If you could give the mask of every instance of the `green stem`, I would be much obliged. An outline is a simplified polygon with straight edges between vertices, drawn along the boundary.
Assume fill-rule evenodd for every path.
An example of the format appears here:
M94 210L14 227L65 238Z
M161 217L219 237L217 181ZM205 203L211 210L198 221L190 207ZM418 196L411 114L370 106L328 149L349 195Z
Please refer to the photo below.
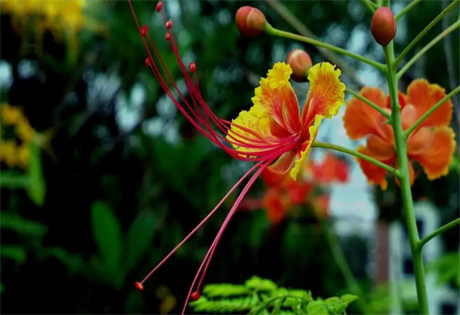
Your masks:
M406 138L402 128L399 101L398 98L398 81L395 75L395 69L396 65L394 59L394 54L393 45L391 44L384 48L386 62L388 69L387 73L392 111L392 124L394 132L397 159L400 175L399 179L402 199L404 208L404 215L408 232L414 270L418 301L419 310L421 314L429 314L428 303L422 253L418 245L419 241L419 237L413 205L409 175Z
M448 100L460 92L460 86L457 87L457 88L452 91L437 103L432 107L423 115L412 125L405 131L405 135L407 139L413 131L426 119L435 111Z
M423 38L428 31L435 25L447 14L460 2L460 0L456 0L452 3L437 16L432 22L428 24L425 28L403 51L396 59L395 64L397 67L404 57L415 45L419 40Z
M363 314L370 314L374 313L369 309L369 307L364 300L364 294L359 284L353 274L345 256L343 252L338 243L337 239L328 226L326 220L322 219L319 214L317 217L320 223L323 233L328 244L335 261L337 264L351 293L359 297L357 301L358 306Z
M433 232L421 240L420 239L419 245L418 243L420 249L428 242L435 237L447 230L457 225L458 224L460 224L460 218L458 218L444 225Z
M373 13L376 11L376 5L372 2L369 0L360 0L369 10L372 14Z
M345 91L346 92L351 94L357 98L364 102L384 116L385 118L390 119L391 115L382 108L368 99L364 97L357 92L346 88Z
M399 171L373 158L353 150L336 145L333 144L316 141L315 141L312 146L313 147L317 147L329 149L349 154L360 158L376 165L384 169L397 177L399 177Z
M432 47L437 43L443 39L445 37L451 32L458 28L460 25L460 20L459 20L446 29L440 34L436 37L430 42L422 49L397 73L396 78L400 79L403 74L422 56Z
M314 39L291 33L279 30L274 28L266 21L265 28L265 32L270 35L285 38L302 42L313 45L319 47L325 48L340 54L348 56L355 59L373 66L383 72L386 72L385 66L380 63L357 54L353 53L341 48L331 45L322 42Z
M414 0L403 9L397 14L395 16L395 20L397 21L413 8L414 6L418 4L421 0Z

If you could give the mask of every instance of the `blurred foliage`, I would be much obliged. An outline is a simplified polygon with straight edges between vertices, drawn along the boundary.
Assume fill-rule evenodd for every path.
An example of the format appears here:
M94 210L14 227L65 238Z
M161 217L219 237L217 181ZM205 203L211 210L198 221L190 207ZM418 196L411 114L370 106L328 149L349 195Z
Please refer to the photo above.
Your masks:
M209 211L248 168L231 159L200 136L164 96L153 75L143 66L146 54L126 1L95 1L73 8L65 17L82 22L66 26L61 18L65 13L57 8L44 12L40 6L26 12L9 9L1 2L1 102L20 107L32 128L48 142L30 142L27 168L9 167L3 160L0 168L1 206L1 288L3 313L179 313L193 277L233 200L229 199L215 217L177 252L146 285L142 294L133 289L134 281L140 279L174 247ZM263 9L271 23L281 29L293 30L265 1L167 1L166 13L173 18L179 46L185 62L196 61L202 95L219 116L231 118L250 106L255 86L274 61L283 60L292 47L305 47L316 63L324 59L315 48L270 37L248 38L239 35L232 18L240 6L247 4ZM272 227L264 211L237 213L221 240L206 278L215 283L242 283L255 272L285 287L309 288L319 296L344 295L346 286L315 220L308 218L292 218ZM353 37L360 37L360 53L382 59L380 52L376 50L369 32L370 15L358 1L293 1L283 3L317 36L335 45L349 48ZM155 2L134 0L137 16L151 29L151 35L172 76L178 78L180 71L165 39L161 16L155 13ZM458 174L454 173L433 183L420 178L414 187L416 198L426 196L442 208L458 209L458 204L452 205L452 196L458 195ZM446 69L445 48L439 44L429 51L422 63L403 77L404 86L417 76L424 76L450 90L449 79L440 69ZM441 3L423 0L405 21L405 40L395 43L399 51L440 11ZM351 258L353 272L366 290L371 286L367 269L366 239L356 237L346 245L346 256ZM377 200L382 216L391 220L400 216L395 186ZM306 307L322 309L337 300L317 300ZM458 57L458 32L451 35L453 55ZM259 199L264 192L259 181L249 194ZM352 68L361 69L355 60L344 59ZM346 312L358 313L354 302ZM441 32L440 23L429 34ZM296 84L295 88L304 92L305 85ZM298 92L301 104L306 95ZM46 1L50 6L60 1ZM459 69L455 58L453 68Z

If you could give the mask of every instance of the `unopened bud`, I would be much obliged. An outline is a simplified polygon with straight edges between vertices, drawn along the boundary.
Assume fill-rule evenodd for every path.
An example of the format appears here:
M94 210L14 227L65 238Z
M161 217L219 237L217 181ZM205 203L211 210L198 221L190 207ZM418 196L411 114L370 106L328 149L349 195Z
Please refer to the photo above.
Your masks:
M385 47L392 41L395 36L396 32L396 22L394 16L392 12L389 8L385 7L380 7L374 14L371 24L371 31L374 38L376 42Z
M289 64L293 72L291 78L298 82L305 82L307 79L309 70L312 66L312 61L309 55L304 51L299 49L295 49L288 55L286 59L286 63Z
M239 30L243 35L250 37L258 36L264 32L266 20L264 14L259 10L255 8L248 6L244 6L237 10L236 17L236 23Z

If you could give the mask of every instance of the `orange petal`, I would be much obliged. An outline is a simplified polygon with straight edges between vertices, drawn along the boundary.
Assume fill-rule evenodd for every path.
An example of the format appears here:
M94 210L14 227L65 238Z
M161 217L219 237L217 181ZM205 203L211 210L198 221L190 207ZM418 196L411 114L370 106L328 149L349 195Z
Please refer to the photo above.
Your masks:
M407 102L410 104L414 105L417 110L418 117L421 117L425 113L446 95L445 90L436 84L429 84L425 79L416 79L409 86L407 92L408 97ZM448 126L451 120L453 111L451 100L448 100L433 113L423 122L422 126Z
M284 182L288 175L296 155L296 151L292 150L281 155L276 162L271 165L264 170L261 175L265 183L270 186L276 185L280 185Z
M415 180L415 172L413 166L413 165L409 159L408 163L408 167L409 175L410 186L412 186ZM398 178L395 177L395 181L398 186L400 187L400 183L398 179Z
M287 196L284 195L280 189L276 188L270 188L267 193L263 200L263 206L266 208L269 221L273 224L279 224L284 218L288 210L289 206L289 202Z
M386 175L387 171L380 167L374 164L359 158L357 158L362 171L367 178L369 184L378 184L382 190L387 190L388 183L386 179ZM366 146L360 146L357 150L358 152L371 157L378 158L373 156ZM388 160L380 161L388 165L391 165L394 159L394 157Z
M310 126L317 114L329 119L337 114L340 108L344 103L344 95L345 85L341 82L339 78L341 71L328 62L322 62L324 63L317 64L310 68L308 78L310 85L308 96L302 113L302 124L305 126Z
M432 146L434 136L434 132L431 128L427 127L422 127L416 131L411 134L407 142L407 151L409 156L418 155L422 154Z
M348 179L348 164L344 161L338 158L335 154L327 153L326 156L320 164L311 163L310 165L312 172L313 176L313 180L318 183L325 184L330 184L335 181L342 182L346 182Z
M450 164L451 164L456 145L454 131L449 127L444 126L435 128L433 132L433 140L430 147L421 154L419 155L411 155L411 158L420 164L427 175L428 179L433 180L448 174Z
M374 135L370 135L367 140L367 149L371 152L372 156L380 160L387 160L391 158L395 155L395 151L394 146L386 141L382 140L381 138Z
M401 113L401 122L403 130L407 130L418 119L417 110L414 105L410 104L409 104L402 108Z
M398 97L399 105L403 108L404 108L407 102L407 98L405 94L399 91L398 92ZM388 95L386 101L386 107L389 109L391 109L391 99L390 95Z
M379 134L379 117L385 118L381 114L362 101L354 97L347 103L345 114L343 118L344 124L347 134L351 139L356 140L361 138L369 134ZM386 103L384 93L379 88L369 87L364 87L359 94L368 99L380 107L385 109Z
M308 130L309 134L309 139L305 149L304 150L300 152L300 158L295 159L295 164L293 168L291 169L290 174L292 179L295 180L299 171L306 160L309 154L312 145L316 138L318 132L319 126L321 122L323 117L319 115L318 114L315 118L314 125L310 126Z

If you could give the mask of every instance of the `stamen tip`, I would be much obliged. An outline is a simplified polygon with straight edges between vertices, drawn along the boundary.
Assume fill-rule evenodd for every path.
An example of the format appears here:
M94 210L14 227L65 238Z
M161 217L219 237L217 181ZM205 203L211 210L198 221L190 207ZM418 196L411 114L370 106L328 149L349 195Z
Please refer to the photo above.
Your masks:
M189 65L189 68L192 73L195 73L196 71L196 66L195 62L191 62Z
M147 34L148 30L146 25L143 25L141 28L140 34L141 32L141 36L145 37Z
M168 31L166 34L166 39L168 42L171 38L170 34Z
M144 290L144 288L143 284L139 282L135 282L135 286L137 290L142 291Z
M168 22L167 20L166 27L168 30L171 29L172 25L172 20L169 20Z
M192 292L190 296L190 299L194 301L198 300L200 297L200 293L196 291L194 292Z
M158 2L156 7L156 11L159 12L161 11L163 6L163 2L161 1L159 2Z
M150 68L151 62L150 58L148 56L145 60L145 66L149 68Z

